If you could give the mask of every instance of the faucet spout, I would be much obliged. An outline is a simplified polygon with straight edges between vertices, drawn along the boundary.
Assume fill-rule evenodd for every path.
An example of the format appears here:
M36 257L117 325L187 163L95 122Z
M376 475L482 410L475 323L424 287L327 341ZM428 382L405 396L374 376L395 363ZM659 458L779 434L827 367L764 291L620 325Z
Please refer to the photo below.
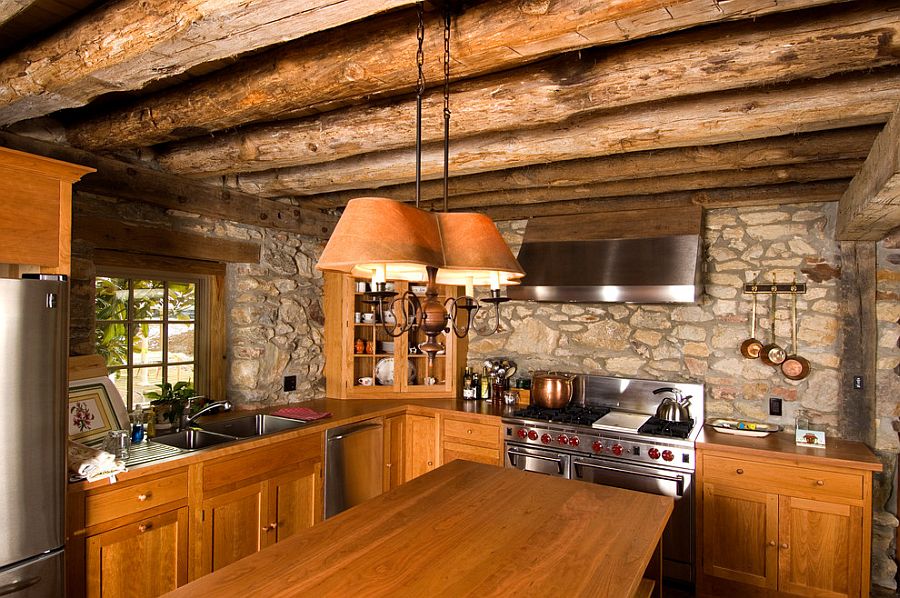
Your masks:
M205 414L209 413L218 409L225 411L230 411L232 408L230 401L225 400L223 401L218 401L210 403L196 413L192 414L185 412L182 429L185 429L194 425L194 420Z

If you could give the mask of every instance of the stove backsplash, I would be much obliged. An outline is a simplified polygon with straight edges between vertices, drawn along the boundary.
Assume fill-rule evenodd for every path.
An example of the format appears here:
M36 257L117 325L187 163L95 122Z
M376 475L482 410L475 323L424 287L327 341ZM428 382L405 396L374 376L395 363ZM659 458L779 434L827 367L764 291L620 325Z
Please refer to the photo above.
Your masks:
M697 422L703 422L705 418L704 399L704 388L702 384L591 375L579 375L576 381L573 397L573 403L584 405L600 405L615 409L641 413L654 414L663 397L672 395L668 394L655 395L652 391L665 387L678 388L686 398L691 396L689 410L692 419Z

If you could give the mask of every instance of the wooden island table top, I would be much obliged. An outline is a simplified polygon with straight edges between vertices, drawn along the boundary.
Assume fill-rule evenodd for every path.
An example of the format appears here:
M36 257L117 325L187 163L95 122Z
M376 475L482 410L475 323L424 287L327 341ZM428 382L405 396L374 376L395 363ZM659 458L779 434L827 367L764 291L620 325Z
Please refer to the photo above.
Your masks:
M660 538L675 504L671 498L457 460L217 571L166 595L172 598L206 596L245 598L252 596L275 598L291 596L444 596L559 595L625 598L634 595L650 563L659 559Z

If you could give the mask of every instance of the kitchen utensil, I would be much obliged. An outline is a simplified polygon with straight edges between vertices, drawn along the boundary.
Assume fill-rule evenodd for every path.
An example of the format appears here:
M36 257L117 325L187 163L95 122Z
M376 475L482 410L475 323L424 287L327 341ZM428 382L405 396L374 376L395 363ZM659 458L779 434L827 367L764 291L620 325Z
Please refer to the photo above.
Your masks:
M763 344L755 338L757 317L757 297L756 288L754 285L753 290L753 296L751 322L751 333L750 338L744 340L740 347L740 351L743 357L750 359L755 359L759 358Z
M103 450L113 455L115 458L123 461L128 459L131 442L131 436L129 431L123 430L110 430L107 434L103 447Z
M808 360L797 354L797 331L796 292L792 287L792 309L791 348L792 354L786 357L781 364L781 369L784 376L789 379L794 380L801 380L807 377L810 372L810 365Z
M574 388L575 375L556 372L536 372L532 377L532 394L533 402L541 407L553 409L558 409L564 407L570 402Z
M765 364L773 367L781 364L786 359L786 352L776 341L775 331L776 309L776 302L777 292L773 285L771 292L771 306L770 310L771 330L771 342L761 348L759 359Z
M683 397L680 389L669 387L654 389L653 394L671 393L673 396L663 398L658 407L656 413L656 417L666 421L675 422L684 422L691 421L689 409L690 401L691 396Z
M516 363L511 361L506 362L506 371L504 377L509 380L517 371L517 367Z

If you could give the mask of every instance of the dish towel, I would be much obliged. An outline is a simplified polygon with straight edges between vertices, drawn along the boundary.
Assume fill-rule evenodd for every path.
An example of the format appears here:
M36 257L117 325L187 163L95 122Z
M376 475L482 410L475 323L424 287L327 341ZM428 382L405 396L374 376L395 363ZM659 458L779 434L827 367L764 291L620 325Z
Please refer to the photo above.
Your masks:
M271 415L307 421L312 421L331 417L331 412L320 412L304 407L287 407L278 410L271 413Z
M110 453L90 447L80 443L68 440L68 470L73 478L86 478L88 482L93 482L98 480L112 477L119 473L126 471L125 463L117 459Z

